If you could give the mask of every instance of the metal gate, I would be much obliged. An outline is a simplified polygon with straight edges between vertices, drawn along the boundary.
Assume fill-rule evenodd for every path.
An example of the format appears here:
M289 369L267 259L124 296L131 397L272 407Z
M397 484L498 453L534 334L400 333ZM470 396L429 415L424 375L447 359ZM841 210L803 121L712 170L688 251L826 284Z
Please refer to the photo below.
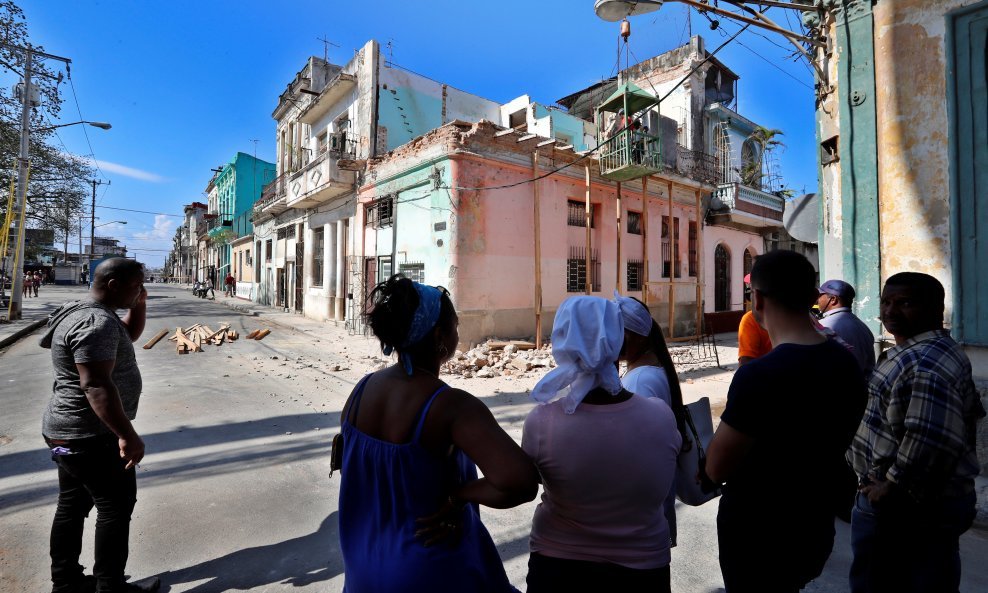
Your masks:
M304 301L304 244L301 240L296 243L296 255L294 269L294 311L297 313L303 313Z
M363 258L359 256L347 256L347 272L349 277L346 284L352 292L347 294L346 315L345 327L350 335L366 335L368 331L363 315L364 311L365 295L364 270Z

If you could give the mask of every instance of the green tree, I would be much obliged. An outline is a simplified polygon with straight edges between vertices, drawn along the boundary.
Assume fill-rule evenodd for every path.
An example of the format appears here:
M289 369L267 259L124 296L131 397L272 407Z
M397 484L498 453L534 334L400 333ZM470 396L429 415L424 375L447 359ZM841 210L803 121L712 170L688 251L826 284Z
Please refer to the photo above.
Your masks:
M785 146L777 137L783 135L782 130L766 128L762 126L756 126L742 147L742 166L740 172L741 180L744 185L761 189L765 167L765 158L768 151Z
M30 109L31 131L29 158L31 166L28 194L28 227L56 230L56 239L65 239L65 233L76 229L84 212L87 181L95 173L87 161L53 144L52 139L57 137L52 130L44 130L60 112L61 102L60 85L63 79L62 74L51 69L45 60L35 59L32 63L32 84L39 89L41 104ZM2 191L0 202L0 216L6 216L7 199L12 182L17 177L17 159L20 149L20 124L22 105L14 96L9 84L0 87L0 187ZM23 76L25 54L20 49L31 43L24 13L12 0L0 0L0 68L13 75L14 79ZM43 46L32 44L33 49L44 51Z

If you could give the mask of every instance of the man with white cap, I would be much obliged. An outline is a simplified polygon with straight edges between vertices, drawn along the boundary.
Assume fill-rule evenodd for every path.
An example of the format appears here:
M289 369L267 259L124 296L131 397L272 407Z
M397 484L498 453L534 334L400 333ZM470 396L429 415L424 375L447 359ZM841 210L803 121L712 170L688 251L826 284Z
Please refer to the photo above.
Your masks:
M876 363L874 346L875 340L873 332L850 310L856 293L849 283L834 278L822 284L818 289L819 295L816 303L822 315L820 324L834 331L850 348L866 378L870 375Z
M556 314L552 333L553 355L558 365L535 386L531 397L545 405L536 406L526 419L521 446L537 466L545 490L533 517L527 592L531 593L565 590L669 592L670 537L662 503L672 486L681 439L673 413L663 401L639 397L622 388L616 365L626 335L618 304L598 297L581 296L564 300Z

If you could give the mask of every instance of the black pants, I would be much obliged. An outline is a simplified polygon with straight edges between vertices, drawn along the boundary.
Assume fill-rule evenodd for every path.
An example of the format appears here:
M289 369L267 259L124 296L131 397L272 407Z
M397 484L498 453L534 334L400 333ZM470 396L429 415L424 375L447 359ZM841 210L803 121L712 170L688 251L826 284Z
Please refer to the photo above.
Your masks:
M66 442L64 446L73 453L52 456L58 467L59 489L58 503L51 530L50 549L53 591L72 590L82 577L82 568L79 564L85 519L94 505L98 511L95 529L95 558L93 573L96 577L99 591L115 591L124 584L124 571L128 556L129 525L136 500L136 477L134 469L124 470L126 463L120 456L116 436Z
M598 593L606 591L619 591L623 593L669 593L671 584L670 566L654 569L634 569L610 563L562 559L532 553L529 562L529 572L527 576L527 593Z
M721 498L717 520L718 532L719 560L727 593L797 593L812 580L820 575L833 547L834 535L834 516L826 513L794 510L755 508L725 495Z

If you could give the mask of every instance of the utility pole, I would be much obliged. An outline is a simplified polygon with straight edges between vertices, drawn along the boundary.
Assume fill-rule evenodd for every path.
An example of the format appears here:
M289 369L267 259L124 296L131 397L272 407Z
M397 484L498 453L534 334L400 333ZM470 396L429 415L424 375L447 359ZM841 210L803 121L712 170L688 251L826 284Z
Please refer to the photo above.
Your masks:
M16 212L20 212L25 209L27 193L29 160L29 144L30 122L32 62L33 54L29 45L25 51L25 65L22 98L22 103L20 149L18 160L18 175L14 206ZM22 319L22 304L24 256L24 249L23 240L25 221L25 216L21 215L18 221L18 237L16 241L11 294L8 315L10 321Z
M91 209L91 215L90 236L91 242L87 262L87 278L91 283L91 266L94 254L95 254L95 238L94 234L95 228L95 206L97 186L103 184L110 185L110 181L101 181L93 179L91 182L92 186Z
M18 159L18 174L14 205L15 211L22 213L18 222L18 240L15 249L15 264L12 270L12 292L8 312L8 320L13 321L22 319L22 307L24 243L23 238L25 230L28 180L29 170L29 144L32 86L32 64L35 54L42 58L59 60L67 65L71 63L69 59L33 50L30 45L22 47L4 43L7 47L22 52L24 56L24 67L22 101L20 149Z

